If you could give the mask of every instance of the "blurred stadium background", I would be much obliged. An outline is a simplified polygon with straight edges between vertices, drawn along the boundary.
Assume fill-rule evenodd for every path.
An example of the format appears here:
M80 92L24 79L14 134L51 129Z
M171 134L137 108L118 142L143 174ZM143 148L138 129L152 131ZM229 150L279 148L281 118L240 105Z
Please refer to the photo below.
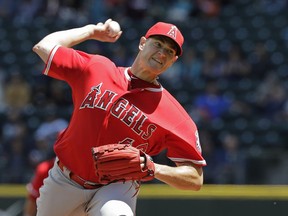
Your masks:
M205 185L285 185L288 181L288 146L287 141L288 121L288 64L287 60L288 48L288 0L282 0L133 0L0 0L0 159L0 184L25 185L30 179L37 164L53 155L52 147L57 133L67 126L72 109L69 88L65 83L41 76L41 72L44 66L31 50L33 45L50 32L84 25L91 22L96 23L111 18L119 22L124 33L116 44L108 44L91 41L81 44L77 48L93 53L100 53L109 57L122 66L129 66L137 51L139 39L154 22L163 21L175 23L182 31L185 37L184 54L167 73L160 78L162 83L182 104L198 125L204 156L209 164L205 169ZM164 153L154 158L160 163L172 163L165 158Z

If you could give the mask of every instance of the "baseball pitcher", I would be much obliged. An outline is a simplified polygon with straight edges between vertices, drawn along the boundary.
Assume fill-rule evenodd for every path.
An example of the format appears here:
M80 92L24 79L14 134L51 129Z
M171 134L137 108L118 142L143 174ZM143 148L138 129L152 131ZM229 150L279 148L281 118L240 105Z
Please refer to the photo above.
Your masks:
M116 42L122 34L121 30L112 36L110 24L113 20L109 19L104 23L90 24L82 27L50 33L32 48L45 63L44 75L67 82L71 88L74 108L68 128L63 132L55 144L54 150L57 156L54 165L40 190L40 196L37 200L38 216L65 216L85 214L91 216L117 216L121 215L130 216L135 215L136 203L141 181L149 181L155 178L175 188L196 191L200 189L203 183L203 174L202 167L207 164L201 154L201 148L197 128L194 122L177 101L158 81L158 77L168 69L182 55L184 38L179 29L174 24L159 22L149 28L146 34L139 39L138 53L132 64L126 67L116 65L108 58L99 54L91 54L72 48L77 44L90 40L96 40L100 42ZM167 149L167 157L175 162L176 166L154 163L150 157L158 154Z

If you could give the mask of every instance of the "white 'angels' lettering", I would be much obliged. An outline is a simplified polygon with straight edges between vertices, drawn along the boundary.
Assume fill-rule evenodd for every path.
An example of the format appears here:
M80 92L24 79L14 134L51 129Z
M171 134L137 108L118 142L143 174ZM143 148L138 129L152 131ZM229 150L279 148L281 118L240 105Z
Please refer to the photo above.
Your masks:
M104 110L109 110L110 114L119 120L132 129L132 131L145 140L149 139L157 128L157 126L153 124L147 124L148 118L139 108L134 105L129 103L129 101L124 98L120 97L117 98L117 93L110 90L105 90L103 94L101 90L102 84L101 82L100 84L95 86L91 87L91 91L89 92L81 104L80 109L84 109L87 108L92 109L96 108Z

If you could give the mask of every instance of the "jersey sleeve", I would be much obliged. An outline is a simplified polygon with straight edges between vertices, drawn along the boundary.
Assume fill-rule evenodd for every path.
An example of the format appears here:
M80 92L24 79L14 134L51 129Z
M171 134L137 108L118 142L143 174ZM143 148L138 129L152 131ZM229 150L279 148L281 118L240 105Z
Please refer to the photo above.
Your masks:
M182 106L169 92L164 89L162 97L162 103L157 108L158 113L157 117L158 123L164 130L164 134L165 138L164 145L167 150L167 157L171 160L175 162L185 162L189 161L199 166L205 166L206 162L202 155L202 152L196 124L190 116Z
M199 166L206 166L206 162L202 155L201 145L197 128L193 121L189 119L186 119L188 120L182 122L167 135L167 157L171 160L175 162L179 162L190 161L195 164Z
M53 48L49 56L42 74L61 80L64 80L68 82L68 84L70 80L80 79L79 78L82 74L83 76L83 72L91 59L91 55L84 52L61 46L58 45Z

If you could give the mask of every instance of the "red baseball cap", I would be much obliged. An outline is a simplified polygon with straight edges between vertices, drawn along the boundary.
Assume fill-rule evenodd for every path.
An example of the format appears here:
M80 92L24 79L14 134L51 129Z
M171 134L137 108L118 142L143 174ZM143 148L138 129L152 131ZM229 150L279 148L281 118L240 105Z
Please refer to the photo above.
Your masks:
M169 23L159 22L158 22L150 28L147 32L145 36L147 38L151 37L149 36L159 35L168 37L172 39L177 45L178 49L176 54L179 56L182 55L182 46L184 42L184 38L182 34L178 28L174 25Z

